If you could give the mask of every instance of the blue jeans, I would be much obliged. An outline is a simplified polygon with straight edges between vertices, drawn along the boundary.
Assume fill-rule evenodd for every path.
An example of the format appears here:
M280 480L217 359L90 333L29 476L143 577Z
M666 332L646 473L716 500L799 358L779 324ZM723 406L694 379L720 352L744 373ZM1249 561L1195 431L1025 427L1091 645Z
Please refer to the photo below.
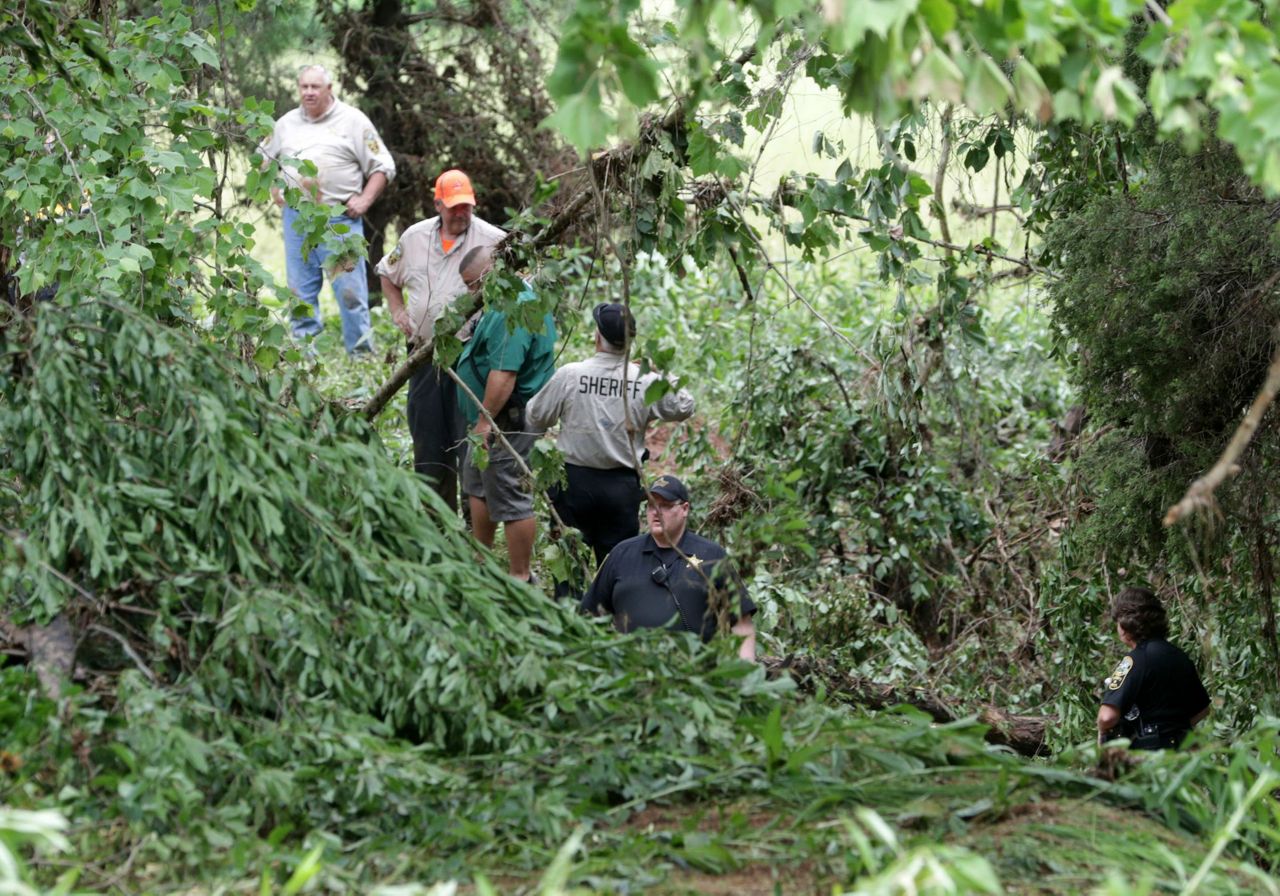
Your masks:
M305 258L302 253L303 237L295 229L298 213L287 206L284 210L284 238L288 287L298 299L311 306L314 315L307 317L294 317L291 322L293 335L297 338L318 335L323 328L318 297L323 284L324 265L330 253L322 246L314 248ZM365 260L362 256L354 269L330 278L330 284L341 316L344 344L348 353L373 351ZM363 235L363 221L339 215L329 218L329 225L345 224L349 228L348 235Z

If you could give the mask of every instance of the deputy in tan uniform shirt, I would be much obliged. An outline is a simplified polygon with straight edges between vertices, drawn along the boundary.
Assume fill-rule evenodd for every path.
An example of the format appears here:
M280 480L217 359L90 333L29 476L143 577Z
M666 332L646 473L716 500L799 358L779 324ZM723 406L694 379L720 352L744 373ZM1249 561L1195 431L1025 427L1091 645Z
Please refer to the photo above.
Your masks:
M321 65L307 65L300 70L298 84L301 104L278 119L271 137L259 148L265 163L275 160L307 160L318 169L314 177L303 176L296 165L285 162L281 171L287 183L308 192L316 200L335 207L329 227L344 226L346 235L363 235L363 217L395 174L395 163L371 122L362 112L334 97L331 77ZM318 301L329 253L321 246L303 255L303 236L296 231L297 211L285 206L284 194L276 187L272 196L283 211L287 277L290 290L312 308L312 315L292 318L292 327L295 338L315 337L323 328ZM366 266L362 256L352 269L328 272L342 322L344 343L349 354L372 351Z

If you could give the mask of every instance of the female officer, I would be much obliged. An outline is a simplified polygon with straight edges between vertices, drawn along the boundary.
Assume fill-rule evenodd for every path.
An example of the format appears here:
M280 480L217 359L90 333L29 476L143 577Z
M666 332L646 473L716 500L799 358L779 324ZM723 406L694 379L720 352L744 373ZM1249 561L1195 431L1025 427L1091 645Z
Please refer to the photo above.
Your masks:
M1126 587L1112 601L1111 611L1120 639L1131 649L1105 680L1102 702L1097 718L1100 743L1116 737L1128 737L1133 748L1151 750L1177 748L1193 726L1209 714L1210 699L1192 662L1183 651L1167 640L1168 624L1165 609L1155 594L1144 588Z

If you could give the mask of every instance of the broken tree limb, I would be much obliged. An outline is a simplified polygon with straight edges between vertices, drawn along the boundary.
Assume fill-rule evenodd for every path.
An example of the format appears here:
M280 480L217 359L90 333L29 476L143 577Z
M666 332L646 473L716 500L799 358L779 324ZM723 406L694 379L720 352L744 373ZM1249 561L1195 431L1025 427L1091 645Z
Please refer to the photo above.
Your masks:
M25 651L28 664L35 674L43 692L48 699L59 700L62 693L63 682L71 680L75 663L76 639L64 614L58 614L46 625L32 624L24 626L18 626L5 616L0 616L0 642L7 642Z
M760 660L770 675L790 674L802 691L813 694L821 684L826 693L844 703L877 710L905 704L922 710L939 723L952 722L967 715L975 714L980 722L988 727L985 738L989 743L1007 746L1023 756L1048 755L1045 739L1047 727L1054 719L1050 716L1034 716L1016 715L986 704L969 707L967 711L958 710L927 690L874 682L842 673L830 662L810 657L789 656L785 657L764 657Z
M1171 526L1187 515L1196 511L1211 509L1215 506L1214 492L1227 478L1239 472L1238 460L1252 438L1264 414L1280 390L1280 332L1277 332L1277 345L1265 380L1261 389L1218 460L1206 474L1192 482L1181 500L1169 508L1163 520L1164 527ZM1276 272L1263 286L1260 291L1264 292L1280 280L1280 272Z

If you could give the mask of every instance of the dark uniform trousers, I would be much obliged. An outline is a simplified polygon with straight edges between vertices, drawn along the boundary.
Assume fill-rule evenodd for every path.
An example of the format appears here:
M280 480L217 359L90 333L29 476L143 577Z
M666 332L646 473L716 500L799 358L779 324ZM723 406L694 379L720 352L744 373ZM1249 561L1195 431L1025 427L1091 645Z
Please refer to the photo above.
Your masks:
M628 468L598 469L565 463L567 486L555 486L548 492L557 513L566 524L580 530L586 543L592 550L598 567L618 543L639 534L639 510L644 494L637 472ZM553 585L556 598L579 601L585 589L585 582L570 583L557 580Z
M586 543L592 548L598 565L608 554L619 542L639 534L639 508L644 496L636 471L627 467L602 470L565 463L567 487L553 489L551 496L556 510L565 523L581 530Z
M449 376L434 365L428 365L413 374L408 382L407 417L414 450L414 470L430 481L435 491L456 511L458 506L457 493L463 426L458 412L456 390Z

